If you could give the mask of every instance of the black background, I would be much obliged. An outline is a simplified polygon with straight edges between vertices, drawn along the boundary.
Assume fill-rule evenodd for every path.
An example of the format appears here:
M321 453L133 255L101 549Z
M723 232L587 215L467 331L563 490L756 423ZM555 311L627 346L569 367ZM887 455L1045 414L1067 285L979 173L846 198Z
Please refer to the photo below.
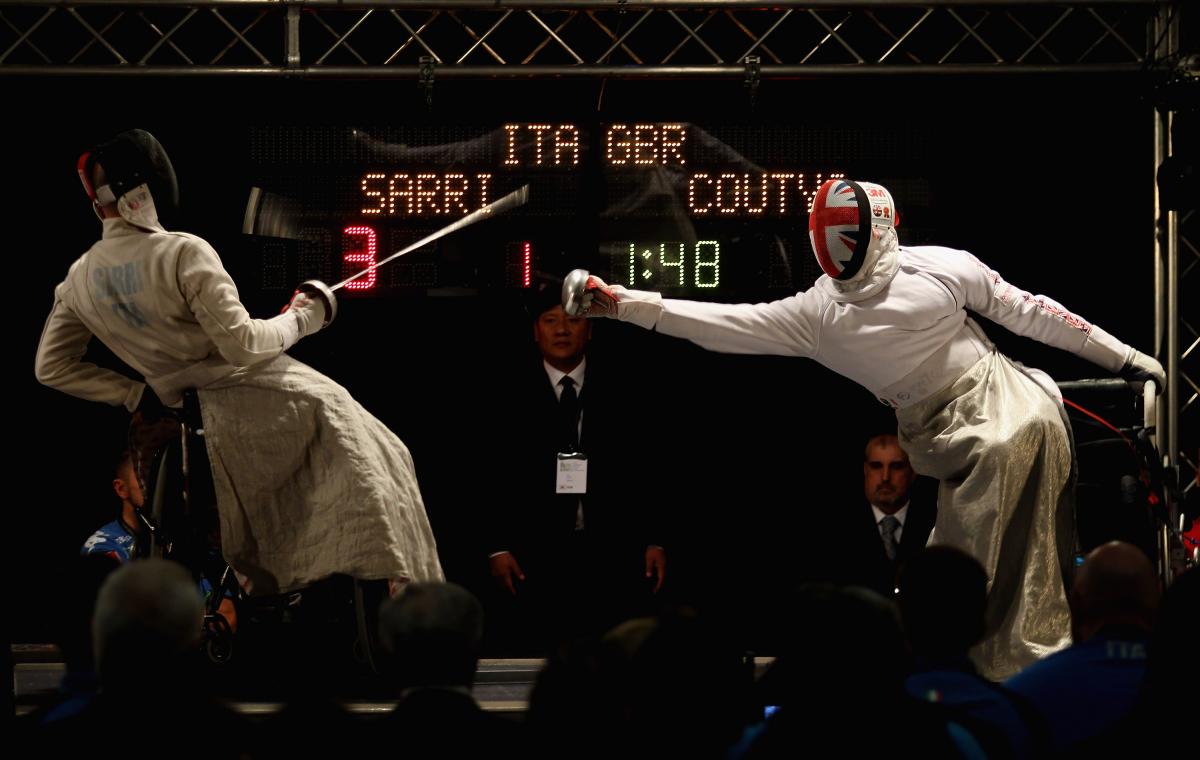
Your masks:
M600 83L571 81L437 81L431 108L413 80L383 82L143 78L5 80L3 250L8 266L9 363L7 451L12 476L6 574L13 641L46 640L46 610L60 591L64 561L116 508L109 484L114 459L122 447L127 414L40 387L31 371L40 329L68 265L98 237L100 228L75 176L75 160L89 146L123 128L142 127L155 134L171 154L181 185L184 212L178 228L206 237L221 254L253 314L269 316L281 306L279 294L255 290L249 245L240 232L247 192L255 177L248 147L252 127L279 125L496 124L508 121L687 121L768 130L774 125L841 131L865 151L838 166L853 178L900 182L895 189L904 243L929 242L970 250L1018 286L1047 295L1148 353L1153 347L1153 118L1145 80L1134 77L1000 76L971 79L946 77L765 81L752 104L740 81L608 81L599 107ZM661 474L670 482L671 584L676 595L738 609L751 624L779 590L805 576L816 544L837 541L814 530L814 516L861 500L860 451L869 435L895 426L893 417L867 391L808 360L715 355L676 340L608 322L596 325L593 361L620 364L645 401L618 421L630 434L670 440L686 467ZM494 378L535 357L529 321L513 292L498 290L461 297L345 298L337 323L295 347L291 353L341 383L410 446L448 577L476 588L488 581L473 529L479 509L504 496L502 484L472 484L462 469L518 431L481 430ZM1106 375L1097 367L984 323L1001 350L1060 379ZM929 197L906 218L905 181L919 181ZM116 361L97 348L98 361ZM776 297L768 290L745 298Z

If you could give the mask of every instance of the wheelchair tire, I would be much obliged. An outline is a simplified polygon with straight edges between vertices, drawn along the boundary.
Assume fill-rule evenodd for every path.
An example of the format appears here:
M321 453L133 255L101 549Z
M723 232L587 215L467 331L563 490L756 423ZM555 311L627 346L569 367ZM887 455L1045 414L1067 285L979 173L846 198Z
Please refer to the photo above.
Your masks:
M378 628L379 616L379 607L387 596L387 581L364 581L354 578L353 583L354 614L356 626L356 635L353 647L353 655L355 660L377 675L381 673L382 661Z

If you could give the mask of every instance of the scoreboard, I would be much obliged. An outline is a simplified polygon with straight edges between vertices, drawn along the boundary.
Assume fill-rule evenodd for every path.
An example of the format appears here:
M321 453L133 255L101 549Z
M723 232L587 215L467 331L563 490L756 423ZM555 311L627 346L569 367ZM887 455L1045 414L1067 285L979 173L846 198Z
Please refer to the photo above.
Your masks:
M352 126L269 126L250 129L252 191L245 215L261 291L288 291L304 278L338 281L525 184L530 187L527 205L443 238L347 285L347 295L366 297L467 294L529 287L541 272L561 276L574 267L585 267L609 281L680 297L718 300L784 295L810 285L817 272L807 237L807 214L816 188L866 157L838 148L828 134L794 125L764 126L661 121L592 122L510 122L494 124L448 124L367 128ZM858 177L888 183L888 177Z

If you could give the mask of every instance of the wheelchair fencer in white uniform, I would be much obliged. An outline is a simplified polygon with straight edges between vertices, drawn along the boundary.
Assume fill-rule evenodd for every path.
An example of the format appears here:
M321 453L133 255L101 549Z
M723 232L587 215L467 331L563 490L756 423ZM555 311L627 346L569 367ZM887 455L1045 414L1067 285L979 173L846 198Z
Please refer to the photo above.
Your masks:
M159 220L160 207L171 212L178 201L174 173L164 150L149 133L132 129L80 157L79 174L103 224L102 238L72 264L56 293L36 354L36 376L41 382L75 396L136 410L180 406L185 389L196 389L217 504L223 556L246 580L252 594L281 594L335 574L394 582L442 580L443 573L407 446L336 383L284 353L300 339L313 334L330 322L337 301L310 291L297 293L282 313L269 319L253 319L241 304L236 287L211 246L196 235L167 231ZM93 335L147 380L143 383L83 360L85 348Z
M968 311L1028 337L1076 354L1112 372L1153 380L1164 387L1162 365L1052 300L1014 287L969 252L936 246L899 246L896 230L896 208L890 192L879 184L830 179L817 192L809 219L810 241L824 273L810 289L772 303L724 304L665 299L659 294L609 285L579 269L564 282L563 304L570 313L616 318L721 352L809 357L860 384L896 411L900 442L917 472L940 480L937 521L929 543L955 545L980 561L990 577L986 638L972 655L984 676L998 681L1070 642L1070 618L1064 586L1074 544L1072 447L1060 393L1048 375L1001 355Z

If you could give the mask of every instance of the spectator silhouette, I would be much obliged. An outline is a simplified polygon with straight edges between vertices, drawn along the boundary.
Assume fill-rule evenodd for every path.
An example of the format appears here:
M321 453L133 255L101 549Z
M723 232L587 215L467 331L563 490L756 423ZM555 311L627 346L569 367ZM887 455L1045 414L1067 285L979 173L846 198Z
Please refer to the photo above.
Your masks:
M966 726L980 741L990 757L1020 757L1043 756L1048 750L1048 734L1043 720L1027 701L979 675L967 652L984 637L988 587L988 579L981 564L970 555L945 545L926 548L910 559L901 570L898 602L902 620L914 657L913 673L904 682L910 696L946 706L959 722Z
M92 626L95 659L101 691L80 713L52 724L48 729L50 746L66 751L100 755L112 751L113 730L128 726L131 740L119 742L122 757L161 757L165 752L177 757L240 757L246 738L245 724L237 715L206 695L197 671L203 607L194 579L182 565L155 558L123 565L106 578L97 598Z
M1155 569L1140 549L1122 542L1109 542L1092 551L1077 572L1070 595L1074 644L1069 648L1049 656L1008 680L1009 688L1031 701L1048 722L1055 750L1061 753L1115 726L1130 715L1138 699L1146 673L1150 634L1160 595Z
M839 588L826 584L805 584L791 602L791 621L778 657L760 681L763 704L778 709L760 725L750 730L730 755L735 758L793 757L812 747L844 746L848 736L863 736L864 726L875 720L886 721L886 731L872 738L888 742L888 752L902 756L919 753L923 757L983 757L980 743L961 725L951 720L943 707L911 698L904 692L904 679L910 668L910 658L893 604L875 592L857 587Z

